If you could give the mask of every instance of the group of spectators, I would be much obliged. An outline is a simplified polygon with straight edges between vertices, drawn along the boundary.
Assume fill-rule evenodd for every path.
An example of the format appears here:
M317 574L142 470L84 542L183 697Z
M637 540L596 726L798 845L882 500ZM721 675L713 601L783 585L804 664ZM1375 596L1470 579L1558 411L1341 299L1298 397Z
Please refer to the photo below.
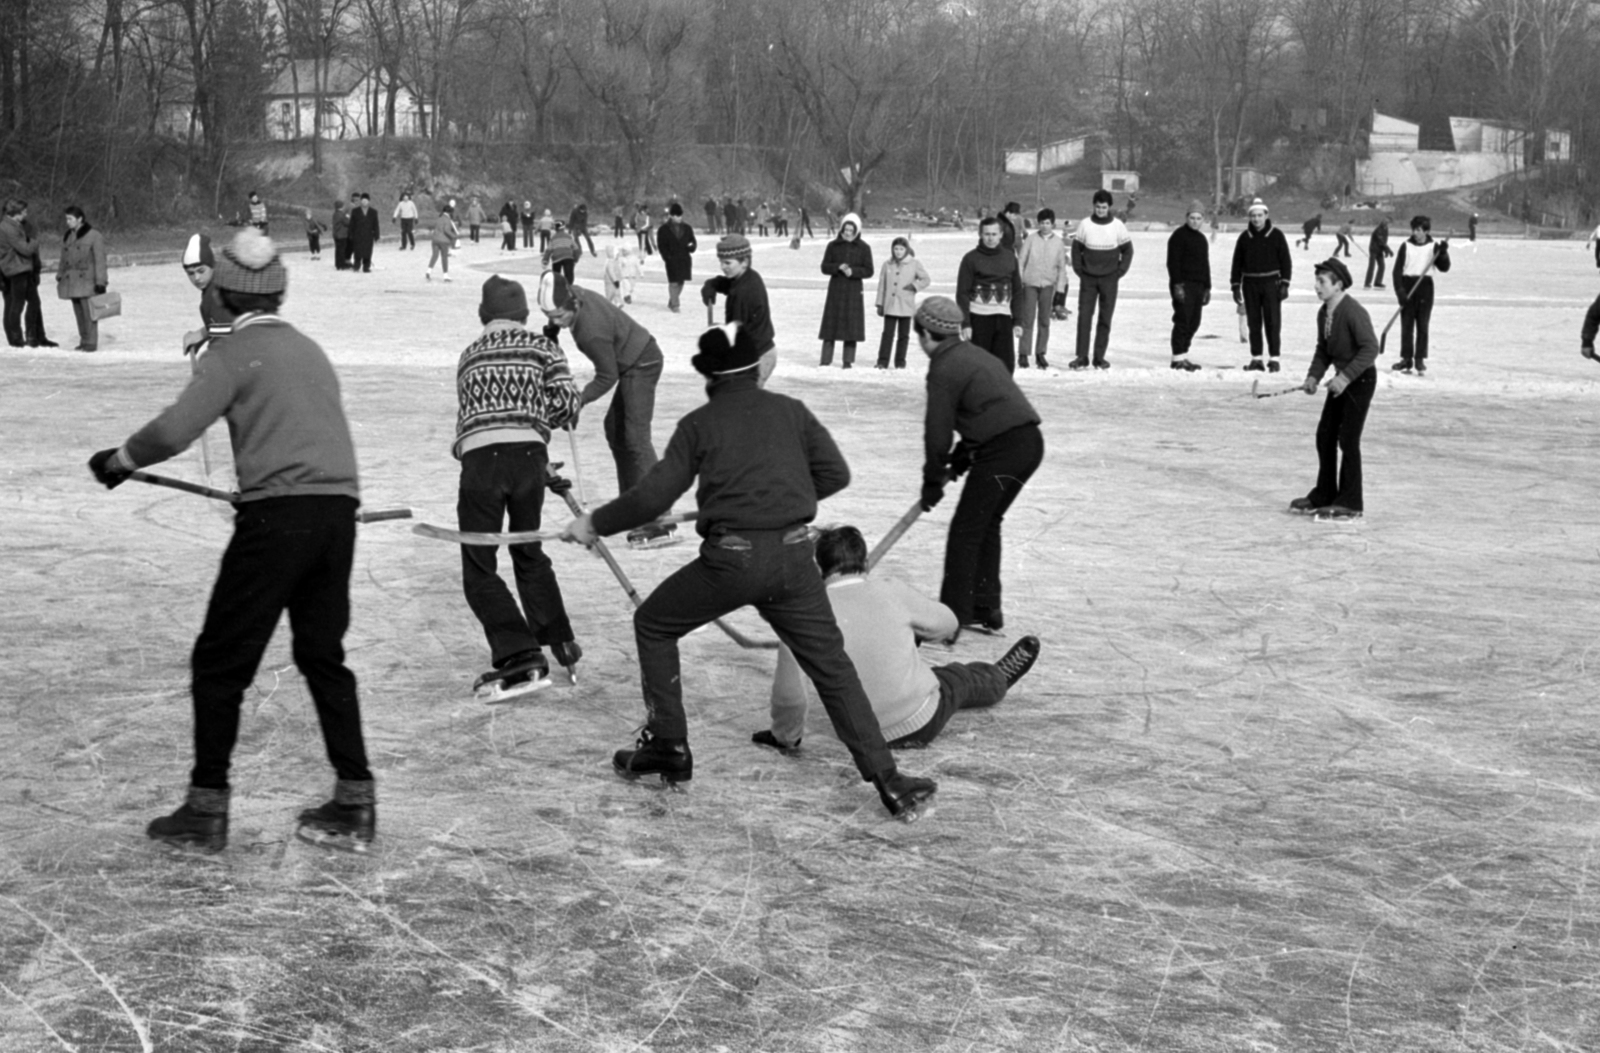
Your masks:
M29 217L28 203L19 197L6 200L0 220L0 288L4 301L4 331L9 347L53 348L60 345L47 337L39 291L42 283L43 249L46 239ZM58 299L70 301L79 333L78 351L92 352L98 349L98 322L91 299L108 291L108 263L103 235L90 224L82 208L72 204L63 209L63 226L56 275Z

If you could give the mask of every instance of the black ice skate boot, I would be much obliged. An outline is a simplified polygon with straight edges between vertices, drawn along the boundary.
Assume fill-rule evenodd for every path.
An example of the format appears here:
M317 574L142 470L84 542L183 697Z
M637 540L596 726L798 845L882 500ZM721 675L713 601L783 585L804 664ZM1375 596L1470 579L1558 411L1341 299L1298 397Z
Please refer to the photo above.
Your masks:
M297 836L302 840L323 847L359 853L367 852L374 838L376 821L375 782L341 780L336 781L334 798L318 807L302 811L298 818Z
M213 853L224 849L227 843L229 791L190 786L185 801L174 813L152 820L147 827L147 837L170 844L197 847Z
M614 769L624 777L633 781L643 775L658 774L668 786L692 780L692 755L685 739L668 739L655 737L647 728L642 728L637 739L637 750L618 750L614 755Z
M1037 636L1029 635L1021 639L1006 652L996 665L1004 675L1008 690L1016 684L1034 665L1041 651L1041 642Z
M907 823L913 823L923 814L931 809L930 801L937 789L937 784L931 779L910 776L893 769L888 774L875 776L872 781L878 792L882 802L891 815Z

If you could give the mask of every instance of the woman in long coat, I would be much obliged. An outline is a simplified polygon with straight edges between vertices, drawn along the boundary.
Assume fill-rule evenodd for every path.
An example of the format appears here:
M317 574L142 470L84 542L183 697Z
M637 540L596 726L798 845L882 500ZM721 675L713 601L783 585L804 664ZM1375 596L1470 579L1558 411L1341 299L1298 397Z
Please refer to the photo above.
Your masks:
M828 244L821 265L821 272L830 276L819 336L822 343L821 364L824 368L832 364L835 341L843 341L842 369L852 369L858 342L865 338L865 318L862 282L874 275L871 249L860 238L861 223L858 215L851 213L843 217L837 237Z
M57 277L58 298L71 301L81 341L75 350L89 352L98 350L98 323L90 316L89 297L106 291L108 280L106 251L102 234L90 226L82 209L73 204L64 210L67 229L64 236Z
M675 313L680 310L680 296L684 283L692 281L692 255L697 249L697 243L693 229L682 218L683 209L675 200L668 206L669 219L661 225L656 234L656 246L665 265L669 294L669 310Z

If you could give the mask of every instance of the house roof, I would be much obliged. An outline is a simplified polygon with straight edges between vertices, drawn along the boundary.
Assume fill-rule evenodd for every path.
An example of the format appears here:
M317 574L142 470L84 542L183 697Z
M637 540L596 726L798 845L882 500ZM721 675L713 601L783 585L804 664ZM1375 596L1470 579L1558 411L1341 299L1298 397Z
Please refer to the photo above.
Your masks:
M310 59L300 59L294 61L278 73L267 93L270 97L290 97L296 94L295 85L298 79L298 94L302 96L313 94L315 87L316 63ZM324 69L324 93L333 96L341 96L349 94L369 72L369 68L350 59L336 56Z

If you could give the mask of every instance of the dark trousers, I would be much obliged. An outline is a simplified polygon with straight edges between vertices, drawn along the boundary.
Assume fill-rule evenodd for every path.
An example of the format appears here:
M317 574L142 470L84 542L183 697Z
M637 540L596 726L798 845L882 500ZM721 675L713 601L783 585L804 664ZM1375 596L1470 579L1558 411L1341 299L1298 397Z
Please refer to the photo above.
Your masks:
M349 238L334 238L334 259L336 270L349 269L351 255Z
M891 749L924 747L933 741L955 713L963 709L986 708L998 703L1007 693L1005 674L993 663L954 663L933 667L932 671L939 684L940 694L936 710L924 727L888 743Z
M484 628L495 667L513 657L575 639L552 564L539 542L508 546L521 607L497 572L496 547L462 545L463 590L469 606ZM499 443L467 451L462 457L457 509L459 529L470 532L531 531L540 529L548 456L544 442Z
M22 321L31 275L25 271L15 275L7 275L0 279L0 288L4 297L4 331L8 344L12 346L23 346L25 342Z
M549 244L551 237L551 231L541 229L538 234L539 242L539 251L543 252L548 250ZM525 241L524 247L530 247Z
M1335 255L1343 254L1347 258L1351 256L1351 244L1349 238L1343 234L1336 234L1336 242Z
M372 260L373 242L369 241L356 241L352 238L351 249L350 269L370 273Z
M522 248L530 248L533 246L533 226L531 220L524 220L522 224ZM541 247L541 251L548 236L546 232L542 230L540 231Z
M1309 497L1314 508L1335 504L1357 511L1364 511L1360 446L1361 436L1376 386L1376 369L1369 367L1339 395L1328 392L1316 432L1316 446L1319 462L1317 483ZM1342 465L1338 462L1341 450L1343 454Z
M892 346L894 367L898 369L906 368L911 318L907 316L884 315L884 324L879 347L877 364L881 369L889 366Z
M1115 274L1102 276L1081 275L1078 298L1078 316L1076 342L1076 359L1081 362L1089 361L1090 335L1093 330L1093 359L1096 363L1105 361L1118 292L1118 278ZM1097 305L1099 309L1098 319L1094 318Z
M1386 268L1386 258L1382 250L1374 248L1369 250L1367 267L1364 282L1364 287L1378 286L1383 287Z
M552 270L563 275L570 287L575 281L575 259L569 258L564 260L552 262L550 266Z
M294 662L306 680L321 727L327 755L340 780L371 781L359 712L356 679L344 663L343 638L349 623L349 580L354 556L356 501L344 496L273 498L239 504L233 534L223 558L202 629L191 654L195 758L191 785L226 791L230 761L237 738L243 693L251 684L282 613L288 611Z
M1281 328L1281 297L1278 279L1247 279L1243 281L1241 290L1247 317L1251 355L1257 358L1262 356L1264 342L1271 358L1278 358L1280 354Z
M1434 299L1431 279L1424 279L1426 286L1416 289L1414 294L1402 303L1400 320L1401 340L1401 361L1423 363L1428 358L1429 338L1429 328Z
M76 324L79 334L79 346L86 350L96 350L98 345L98 322L91 316L88 297L71 299Z
M469 224L469 235L472 242L478 243L480 239L480 224Z
M408 248L415 250L416 246L415 233L416 219L400 218L400 250L404 251Z
M316 232L308 232L307 236L309 253L313 256L320 256L320 233Z
M1050 334L1055 287L1051 285L1041 286L1024 286L1014 308L1014 324L1022 330L1018 352L1025 367L1030 357L1035 355L1042 366L1046 359Z
M1188 352L1202 320L1203 301L1208 291L1204 286L1192 281L1179 284L1184 296L1181 300L1174 299L1172 320L1171 349L1173 356L1181 356Z
M572 235L575 246L587 243L589 253L592 257L597 255L593 241L586 227L572 229ZM650 244L648 231L644 235L646 245Z
M971 343L988 352L1004 364L1008 373L1015 374L1016 362L1013 335L1014 321L1010 313L992 315L975 313L970 316L971 326Z
M820 365L826 367L832 364L834 355L835 341L826 340L822 342L821 349ZM853 366L857 350L857 343L853 341L844 341L843 346L842 364L846 367Z
M627 492L659 461L650 436L657 385L663 369L663 360L653 338L643 354L654 359L620 372L614 395L603 422L604 433L615 463L620 494Z
M850 753L864 781L896 767L838 628L804 527L785 530L745 530L704 540L698 558L680 569L659 585L635 612L634 621L649 732L662 739L687 740L687 721L683 707L678 640L700 626L742 607L752 604L793 653L803 673L811 680L839 738Z
M1000 575L1002 548L1001 532L1006 511L1042 461L1045 446L1037 425L1025 425L998 435L977 448L948 531L940 601L952 609L962 625L1001 610L1002 593Z
M504 232L502 243L502 249L505 251L513 251L517 248L516 241L517 236L515 230Z

